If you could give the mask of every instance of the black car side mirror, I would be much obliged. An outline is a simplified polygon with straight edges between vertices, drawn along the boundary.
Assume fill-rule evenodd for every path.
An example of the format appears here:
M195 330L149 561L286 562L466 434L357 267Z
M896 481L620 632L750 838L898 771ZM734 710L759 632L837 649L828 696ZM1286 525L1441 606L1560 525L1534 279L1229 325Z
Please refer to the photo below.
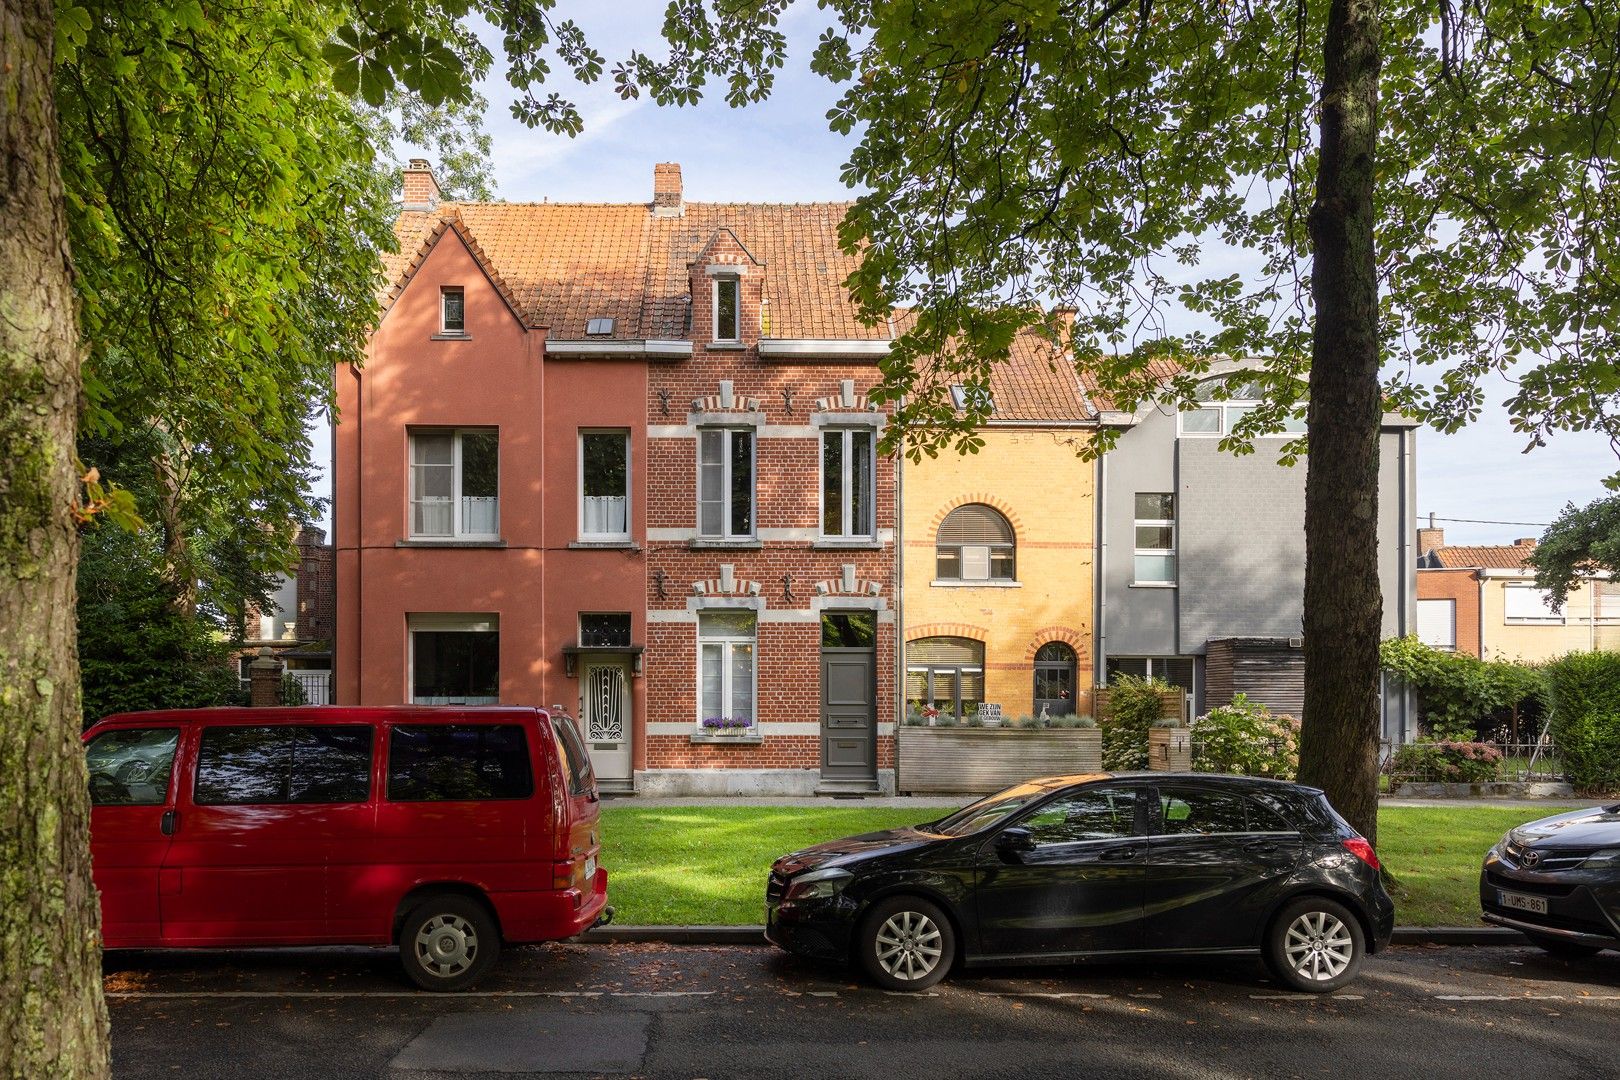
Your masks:
M996 837L994 844L997 851L1004 856L1014 857L1021 853L1034 850L1036 846L1033 834L1026 828L1013 826L1005 829Z

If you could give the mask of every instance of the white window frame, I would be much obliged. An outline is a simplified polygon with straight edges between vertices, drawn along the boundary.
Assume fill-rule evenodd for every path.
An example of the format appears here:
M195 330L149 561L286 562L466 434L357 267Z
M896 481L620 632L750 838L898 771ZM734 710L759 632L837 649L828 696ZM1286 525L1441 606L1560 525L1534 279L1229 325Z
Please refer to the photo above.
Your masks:
M741 275L723 274L714 277L711 283L712 315L711 325L712 340L718 343L739 343L742 339L742 316ZM728 284L736 290L736 299L734 307L735 321L733 336L722 336L721 331L719 310L719 294L722 284Z
M750 609L726 609L714 609L709 615L744 611L753 617L754 632L751 636L733 635L704 636L702 629L703 612L699 612L697 628L697 648L695 680L696 688L696 716L694 721L699 733L710 733L703 725L704 715L703 661L705 647L716 646L721 650L721 697L726 711L722 715L730 716L734 701L734 681L731 661L734 648L739 645L747 645L751 650L750 690L752 703L749 730L757 730L760 722L758 685L759 667L759 613Z
M407 654L405 700L413 704L425 704L415 701L415 663L416 633L421 632L493 632L497 634L497 660L496 679L497 693L493 700L469 700L463 704L498 704L500 700L501 663L500 618L499 613L407 613ZM449 707L459 707L460 703Z
M1165 519L1138 519L1133 517L1133 553L1132 586L1177 587L1179 579L1179 534L1175 518ZM1136 556L1146 556L1163 557L1167 555L1171 559L1175 577L1166 580L1152 579L1139 579L1136 574ZM1170 528L1170 546L1166 548L1141 548L1136 545L1137 529L1145 527ZM1139 492L1133 494L1133 516L1135 510L1134 501L1137 494L1168 495L1173 499L1172 505L1175 509L1179 503L1178 492Z
M818 443L818 454L820 458L818 508L818 528L821 538L831 540L872 540L876 535L876 432L870 427L847 427L843 428L822 428ZM852 449L853 435L863 433L868 436L867 471L868 511L871 527L863 532L852 531L852 500L854 473ZM842 438L841 461L841 500L840 519L842 530L836 533L825 533L827 484L826 465L826 438L831 435L838 435Z
M1503 585L1503 615L1504 625L1565 625L1569 620L1567 603L1562 614L1556 614L1547 609L1545 614L1532 616L1516 615L1509 611L1509 595L1515 592L1535 594L1542 599L1542 607L1545 608L1546 591L1527 584L1508 583Z
M463 336L467 335L466 324L466 289L462 286L440 286L440 334L444 336ZM451 294L460 295L462 303L462 327L453 329L448 327L446 317L446 297Z
M1245 399L1230 399L1232 400L1202 402L1195 407L1180 411L1177 418L1178 436L1192 438L1221 438L1229 434L1236 420L1230 412L1251 410L1261 404L1259 400ZM1220 425L1216 431L1187 430L1184 418L1188 415L1205 409L1214 410L1220 415ZM1284 424L1298 424L1292 429L1286 427L1283 431L1263 433L1256 438L1267 438L1292 439L1306 433L1304 418L1289 417Z
M627 541L632 534L633 526L631 483L632 479L632 449L629 429L621 428L580 428L578 434L577 451L577 482L578 498L577 505L578 535L582 541ZM586 436L616 435L622 437L624 450L625 478L623 497L625 501L625 526L622 532L606 533L593 533L586 529L587 516L585 510L585 479L584 472L586 456L584 450Z
M695 496L697 538L708 540L753 540L757 538L759 513L757 460L759 437L755 427L726 427L710 426L698 428L695 459L696 477ZM721 531L717 533L703 533L702 509L703 479L703 435L709 432L717 432L723 435L721 459ZM750 442L750 530L746 535L730 532L733 508L732 497L732 439L739 433L748 435Z
M1457 633L1456 610L1456 598L1437 597L1433 598L1420 598L1416 601L1416 625L1420 639L1425 645L1444 651L1456 651ZM1434 605L1446 604L1449 639L1443 643L1432 640L1425 633L1424 610L1433 611L1439 610ZM1425 605L1430 605L1426 610Z
M411 539L448 541L455 540L498 540L500 536L501 494L501 473L499 428L470 427L449 429L431 428L412 428L407 430L407 534ZM418 437L446 436L452 437L452 492L451 496L452 528L449 534L416 533L414 508L417 502L415 445ZM495 532L473 533L463 531L462 510L463 469L462 440L464 435L491 435L496 436L497 480L495 502Z

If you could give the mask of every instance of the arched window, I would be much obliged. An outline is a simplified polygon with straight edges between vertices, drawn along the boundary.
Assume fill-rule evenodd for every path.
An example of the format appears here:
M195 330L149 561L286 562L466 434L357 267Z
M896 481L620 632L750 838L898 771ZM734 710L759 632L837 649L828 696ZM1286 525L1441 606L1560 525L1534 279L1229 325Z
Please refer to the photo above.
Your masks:
M980 642L965 638L936 637L913 640L908 643L906 655L906 695L909 706L918 709L931 706L959 718L982 702L984 689L984 645Z
M1076 653L1065 642L1055 641L1044 645L1036 652L1034 672L1034 709L1037 716L1043 711L1052 716L1071 715L1075 712L1076 668Z
M952 510L940 525L936 540L936 579L958 581L1015 580L1015 539L1013 529L1005 517L988 505L970 504Z

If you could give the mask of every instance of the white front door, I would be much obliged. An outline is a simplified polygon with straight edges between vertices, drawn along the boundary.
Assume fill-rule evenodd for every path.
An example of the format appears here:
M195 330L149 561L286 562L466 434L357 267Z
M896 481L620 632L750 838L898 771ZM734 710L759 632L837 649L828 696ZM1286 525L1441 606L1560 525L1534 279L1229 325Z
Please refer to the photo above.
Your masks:
M601 780L629 780L632 776L630 699L628 672L623 661L592 662L585 661L581 681L581 713L596 775Z

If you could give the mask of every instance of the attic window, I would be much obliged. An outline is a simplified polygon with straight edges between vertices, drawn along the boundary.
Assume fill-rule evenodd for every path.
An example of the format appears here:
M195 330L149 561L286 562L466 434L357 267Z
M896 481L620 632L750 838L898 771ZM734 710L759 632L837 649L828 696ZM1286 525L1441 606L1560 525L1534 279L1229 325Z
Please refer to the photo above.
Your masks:
M996 410L993 398L989 390L983 387L970 387L963 384L952 384L949 389L954 408L959 411L966 411L970 406L982 403L987 414L994 414Z
M588 320L586 331L587 336L609 335L613 333L615 320L611 318L593 318Z
M718 277L714 282L714 330L713 339L718 342L734 342L740 340L740 282L738 277Z
M463 287L441 287L441 334L465 334L465 300Z

